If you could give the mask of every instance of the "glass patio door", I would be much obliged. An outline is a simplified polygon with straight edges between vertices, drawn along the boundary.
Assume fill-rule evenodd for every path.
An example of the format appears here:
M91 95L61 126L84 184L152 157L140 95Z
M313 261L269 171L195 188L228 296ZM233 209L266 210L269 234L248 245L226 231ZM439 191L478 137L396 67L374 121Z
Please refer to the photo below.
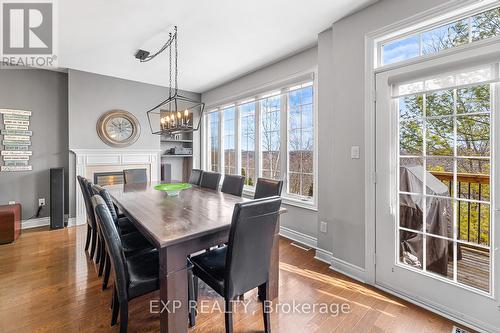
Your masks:
M496 331L500 326L500 309L495 289L498 284L498 255L495 243L495 221L498 217L498 202L496 193L498 169L498 129L496 117L498 107L498 63L488 63L472 67L456 68L452 71L437 68L432 75L417 74L430 72L421 64L377 74L376 129L376 284L458 318L478 328Z

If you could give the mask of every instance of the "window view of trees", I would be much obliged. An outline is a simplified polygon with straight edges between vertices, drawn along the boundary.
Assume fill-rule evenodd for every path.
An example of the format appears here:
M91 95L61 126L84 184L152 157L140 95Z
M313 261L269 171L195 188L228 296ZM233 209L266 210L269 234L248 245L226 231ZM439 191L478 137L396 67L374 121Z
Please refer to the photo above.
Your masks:
M252 187L255 186L255 181L256 177L255 172L255 153L256 131L255 109L256 103L254 102L239 105L241 125L241 175L245 177L245 185Z
M209 114L209 138L210 160L209 165L211 171L216 172L220 172L220 160L219 149L220 145L219 138L219 128L220 116L218 112L214 112Z
M235 111L235 107L231 107L223 110L224 116L224 152L224 174L236 174L236 149L235 122L236 118Z
M260 101L262 125L261 146L262 172L262 176L266 178L277 179L281 179L280 141L281 139L280 133L281 101L281 95L271 96Z
M389 42L382 45L381 65L386 65L428 54L436 53L444 50L473 42L490 38L500 35L500 8L495 8L490 10L435 28L408 36L398 40Z
M314 140L313 117L313 89L311 84L310 86L302 87L290 91L288 97L288 160L288 192L296 195L313 197L313 160Z
M313 81L308 81L291 87L286 87L272 93L246 100L229 107L221 108L208 114L205 119L209 128L206 137L210 151L207 155L207 165L214 171L220 170L225 174L240 174L245 177L245 185L249 187L255 186L257 178L261 177L281 180L285 183L286 195L297 196L305 200L311 200L314 196L314 102Z
M460 239L469 242L488 246L490 229L490 110L490 84L464 88L444 90L426 94L407 96L399 98L400 122L400 153L402 166L423 165L425 161L427 171L448 186L448 196L457 200L457 219Z

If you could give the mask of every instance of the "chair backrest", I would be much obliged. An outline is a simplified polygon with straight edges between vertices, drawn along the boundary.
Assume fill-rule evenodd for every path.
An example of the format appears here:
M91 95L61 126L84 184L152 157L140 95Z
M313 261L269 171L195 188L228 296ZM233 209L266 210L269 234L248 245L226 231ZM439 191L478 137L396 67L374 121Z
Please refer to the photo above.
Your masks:
M124 301L128 300L128 291L129 279L126 260L121 241L118 231L113 221L106 203L100 195L94 195L91 200L96 217L101 228L107 251L114 271L115 283L120 301Z
M144 183L148 182L147 173L147 169L125 169L127 170L123 170L124 180L125 184Z
M202 175L201 179L200 186L206 188L217 190L220 182L221 175L220 173L208 172L203 172Z
M244 184L245 178L244 176L232 175L225 175L224 178L221 190L222 192L230 194L241 197L242 195Z
M273 240L281 206L281 197L273 197L255 200L243 203L236 204L233 213L232 221L229 238L226 260L225 287L226 297L234 297L242 294L267 282L269 277L269 269Z
M254 199L258 199L263 198L274 196L281 196L282 189L283 185L283 181L263 178L258 178L255 192Z
M199 169L192 169L188 183L195 185L200 185L201 178L203 173L203 171Z
M107 190L99 185L95 184L92 185L93 193L95 195L100 195L104 201L109 210L113 220L116 225L118 220L118 215L116 210L112 199L111 196Z
M93 209L91 201L91 193L89 193L88 182L88 180L80 176L77 177L77 178L79 182L84 201L84 205L85 205L88 223L94 228L96 227L96 223Z

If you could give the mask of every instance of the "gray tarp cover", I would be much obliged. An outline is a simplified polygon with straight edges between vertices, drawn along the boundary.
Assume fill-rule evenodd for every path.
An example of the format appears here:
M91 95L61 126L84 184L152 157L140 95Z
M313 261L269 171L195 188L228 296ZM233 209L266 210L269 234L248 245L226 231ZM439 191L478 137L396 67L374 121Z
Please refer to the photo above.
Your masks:
M453 222L451 201L449 198L427 197L426 202L426 232L430 234L453 238L452 229ZM449 192L447 186L441 182L431 174L427 172L420 166L406 166L400 168L400 190L404 192L419 193L423 193L423 178L425 174L426 180L427 194L449 197ZM427 270L446 276L449 256L452 256L452 246L451 242L435 237L427 236L426 246ZM423 219L423 197L419 195L400 194L400 226L413 230L422 231ZM419 234L406 231L401 231L400 239L401 241L400 247L402 256L404 261L416 267L422 268L423 258L423 236Z

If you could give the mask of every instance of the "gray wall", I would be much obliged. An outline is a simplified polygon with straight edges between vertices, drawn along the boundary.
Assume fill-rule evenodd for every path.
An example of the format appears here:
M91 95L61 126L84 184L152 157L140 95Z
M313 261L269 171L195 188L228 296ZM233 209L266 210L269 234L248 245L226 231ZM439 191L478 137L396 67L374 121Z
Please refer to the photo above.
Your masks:
M202 94L202 100L208 106L217 104L223 101L230 101L231 99L261 87L271 84L276 81L285 80L295 74L310 70L314 70L317 65L317 47L316 46L289 57L277 63L268 66L211 90ZM281 222L282 226L312 237L317 238L318 234L317 212L312 210L285 205L289 212L283 216Z
M147 118L146 111L166 99L168 95L168 88L159 86L74 70L69 70L68 76L69 93L68 97L69 103L69 149L110 149L107 145L101 141L96 132L96 124L100 116L105 112L115 109L123 109L135 115L140 123L141 127L141 135L137 141L126 149L160 149L160 137L151 133ZM70 173L71 215L74 216L75 208L75 166L74 155L70 153ZM182 91L183 95L199 100L199 94ZM180 171L182 166L181 158L174 162L173 169Z
M443 0L383 0L361 11L334 23L331 31L320 34L319 42L320 98L320 159L319 218L328 222L332 235L331 243L333 255L340 259L363 268L365 259L365 225L364 198L365 192L364 175L364 95L365 73L365 35L368 33L443 3ZM358 144L361 148L361 159L353 161L350 157L350 148ZM319 247L328 248L328 240L320 239ZM331 44L331 56L328 50Z
M33 132L32 147L33 155L30 160L30 164L34 167L32 172L0 172L0 204L6 204L10 201L20 202L23 207L23 219L27 219L36 213L38 205L38 198L46 198L46 206L41 213L41 217L49 216L50 196L49 169L55 167L63 167L68 171L68 130L67 123L68 119L67 88L67 74L58 72L33 69L12 69L8 70L1 70L0 79L0 108L31 110L32 114L30 128ZM66 174L66 185L68 184Z
M365 71L365 35L373 31L443 3L438 0L383 0L354 14L332 24L332 28L319 33L317 47L288 58L235 80L202 94L202 99L209 104L217 102L280 79L286 76L317 65L318 69L318 155L319 199L317 213L294 207L285 218L284 226L317 238L319 248L332 252L334 257L361 268L365 267L365 223L364 200L365 191L364 176L364 93ZM350 148L355 145L361 147L361 159L356 160L350 159ZM327 222L328 233L319 233L319 225L321 221Z

